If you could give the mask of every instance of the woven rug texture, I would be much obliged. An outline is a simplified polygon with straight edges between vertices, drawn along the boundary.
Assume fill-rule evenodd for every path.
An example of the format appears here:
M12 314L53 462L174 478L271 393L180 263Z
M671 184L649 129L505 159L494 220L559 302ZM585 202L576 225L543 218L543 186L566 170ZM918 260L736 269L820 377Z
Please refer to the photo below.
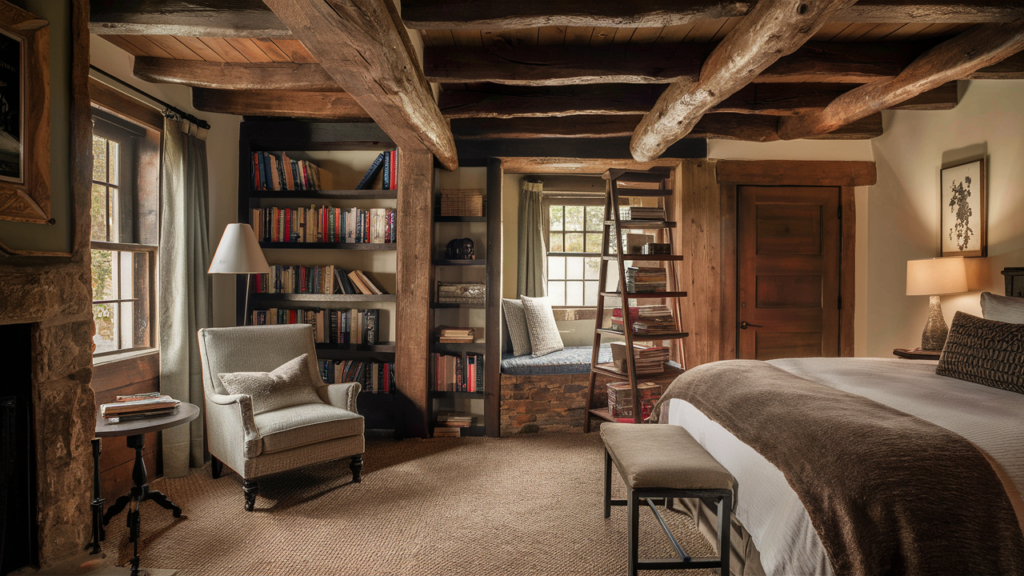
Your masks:
M150 501L142 505L141 567L177 569L185 575L389 575L438 576L620 575L626 572L626 508L613 506L611 519L603 519L603 449L599 434L531 434L502 439L474 438L392 440L368 438L361 484L352 483L347 459L285 473L261 480L254 513L244 512L241 477L225 468L225 475L214 481L208 465L180 479L159 479L150 484L184 509L180 520ZM686 552L693 556L714 556L714 548L700 535L689 518L679 513L661 512ZM647 558L674 558L674 552L649 509L641 511L640 554ZM132 554L123 512L109 524L104 549L121 566ZM613 497L622 498L626 489L613 470Z

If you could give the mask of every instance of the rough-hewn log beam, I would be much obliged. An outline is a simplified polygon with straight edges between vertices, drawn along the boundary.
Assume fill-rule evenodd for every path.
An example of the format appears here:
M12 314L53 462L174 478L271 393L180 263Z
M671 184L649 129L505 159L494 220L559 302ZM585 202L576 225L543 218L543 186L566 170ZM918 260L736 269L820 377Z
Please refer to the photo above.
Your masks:
M411 46L411 42L390 0L359 2L340 0L264 0L267 4L329 73L371 116L400 147L408 148L410 152L426 147L447 169L455 169L458 164L454 138L436 103Z
M453 132L458 139L525 139L548 138L608 138L628 136L633 133L643 116L637 115L617 116L581 116L565 117L497 119L493 118L453 119L451 123ZM776 130L779 118L771 116L755 116L723 113L705 115L687 136L692 138L725 139L761 142L779 141ZM881 113L853 123L826 135L822 135L820 139L869 139L882 135Z
M448 118L503 118L584 115L642 115L651 109L665 88L660 85L603 84L585 86L529 87L483 84L463 90L447 89L441 92L439 102L442 113ZM808 113L825 107L836 98L857 86L849 84L769 84L750 84L709 111L715 113L760 114L778 116ZM922 110L946 110L954 108L958 102L957 83L951 82L892 108Z
M203 37L246 37L250 38L271 37L291 37L290 30L259 0L92 0L90 12L90 32L94 34L121 35L165 35Z
M673 143L687 135L706 112L751 82L763 71L780 58L795 51L808 40L839 10L851 5L857 0L822 0L813 3L793 2L782 0L760 0L729 34L715 48L704 63L697 81L677 81L668 87L652 110L646 114L634 133L631 142L631 152L634 158L641 161L656 158Z
M809 137L824 133L916 96L949 81L966 76L981 68L991 65L1024 49L1024 20L1015 23L979 25L945 42L923 54L894 79L876 82L859 87L839 97L824 109L810 114L786 118L780 122L779 135L786 140Z
M402 4L404 21L412 29L467 29L480 30L509 29L548 26L615 27L658 27L687 24L704 19L745 16L755 2L744 0L636 0L628 2L616 0L522 0L515 2L483 2L475 0L405 0ZM833 19L843 22L915 23L1011 22L1024 16L1024 7L1020 3L1001 0L863 0L841 11Z
M340 90L338 83L318 64L302 64L290 62L266 63L230 63L146 57L135 57L132 75L147 82L180 84L202 88L230 90L299 90L322 91Z
M192 106L200 111L240 115L323 119L355 121L363 120L370 121L370 117L350 95L341 91L323 92L264 90L216 90L201 88L192 88Z

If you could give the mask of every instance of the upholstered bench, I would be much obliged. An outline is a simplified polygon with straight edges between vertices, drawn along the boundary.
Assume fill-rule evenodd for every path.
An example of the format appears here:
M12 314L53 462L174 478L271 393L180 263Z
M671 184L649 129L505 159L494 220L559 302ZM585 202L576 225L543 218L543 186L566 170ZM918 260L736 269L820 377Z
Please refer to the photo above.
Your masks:
M626 506L628 521L628 575L635 576L641 570L720 568L723 576L729 576L730 526L734 480L730 473L720 464L682 427L665 425L604 423L600 430L605 447L604 494L604 516L609 519L611 506ZM675 539L656 507L655 499L668 506L676 498L700 498L710 505L717 504L719 558L694 558L687 555ZM638 547L639 533L639 507L645 503L651 509L681 559L639 559ZM627 487L627 499L611 500L611 470L613 462Z

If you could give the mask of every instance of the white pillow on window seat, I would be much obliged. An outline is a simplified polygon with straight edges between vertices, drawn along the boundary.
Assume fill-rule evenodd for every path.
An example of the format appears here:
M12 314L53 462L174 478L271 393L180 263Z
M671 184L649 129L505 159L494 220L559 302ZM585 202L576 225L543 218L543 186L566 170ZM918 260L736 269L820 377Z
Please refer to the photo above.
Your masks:
M548 298L533 298L522 296L521 298L529 332L532 351L532 357L539 357L565 349L554 318L552 308Z

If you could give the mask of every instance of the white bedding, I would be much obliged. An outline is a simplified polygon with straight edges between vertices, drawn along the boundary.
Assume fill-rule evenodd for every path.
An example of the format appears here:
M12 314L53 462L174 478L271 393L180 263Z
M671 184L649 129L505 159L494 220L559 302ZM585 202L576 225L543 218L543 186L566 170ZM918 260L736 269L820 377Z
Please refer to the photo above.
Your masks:
M1024 527L1024 430L1024 395L937 375L935 371L936 362L861 358L776 359L769 363L800 377L868 398L938 425L958 434L974 444L992 461ZM750 535L760 554L761 564L768 575L783 574L832 575L832 570L821 542L803 506L781 472L752 449L684 400L671 399L667 424L682 426L734 475L737 484L734 513Z

